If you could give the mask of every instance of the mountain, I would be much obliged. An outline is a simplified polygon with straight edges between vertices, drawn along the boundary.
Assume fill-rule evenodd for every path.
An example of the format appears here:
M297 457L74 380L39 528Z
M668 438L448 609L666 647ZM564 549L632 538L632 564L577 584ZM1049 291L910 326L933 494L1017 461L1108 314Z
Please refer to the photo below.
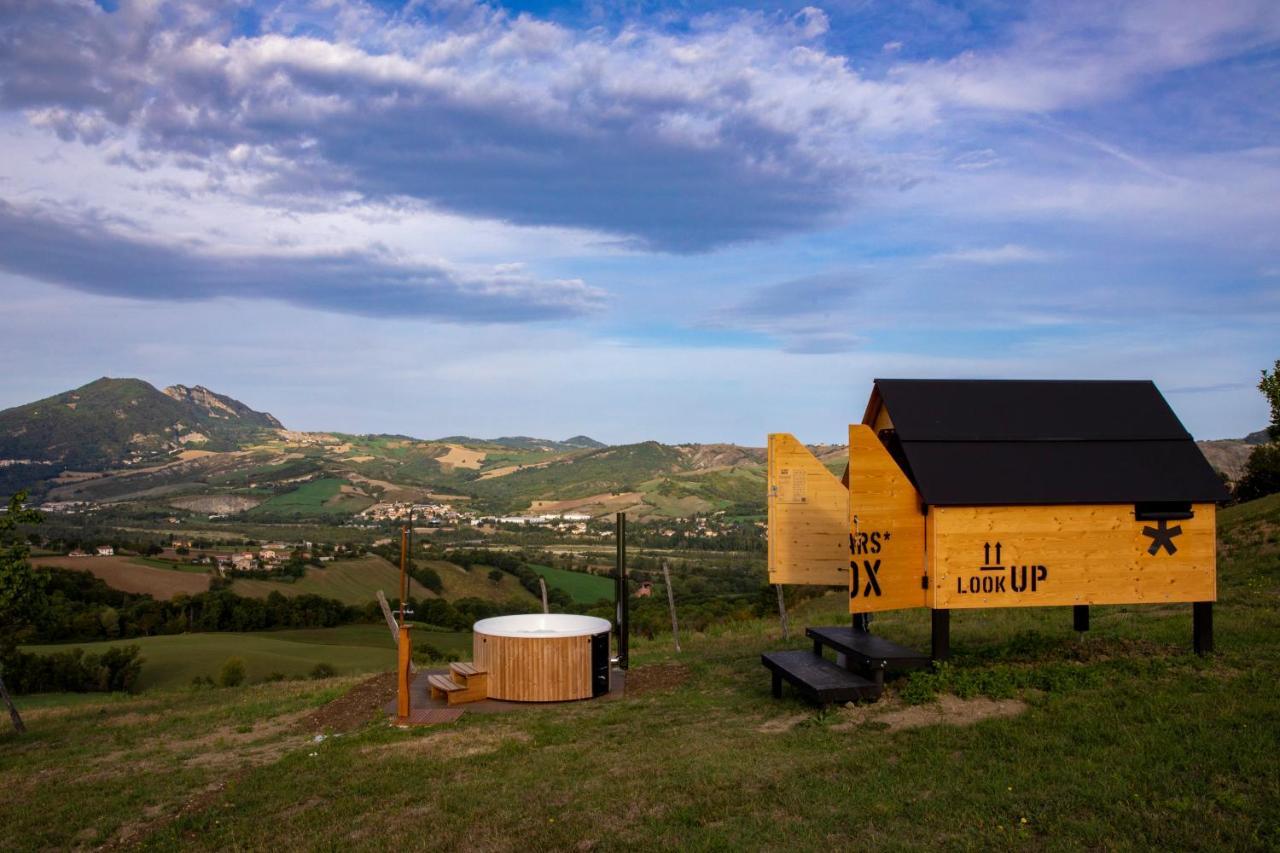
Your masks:
M1246 462L1255 447L1269 441L1266 429L1247 434L1243 439L1227 439L1198 441L1197 443L1206 458L1215 469L1226 476L1228 480L1234 483L1242 476Z
M483 439L460 435L456 435L433 440L437 443L459 445L471 447L496 446L515 450L561 452L574 450L606 448L608 445L581 434L562 441L523 436L509 436L490 439Z
M268 413L257 412L246 405L232 398L218 394L200 385L191 388L181 385L174 385L164 389L163 394L183 404L193 411L200 412L207 420L234 422L241 426L250 427L256 426L267 429L282 429L284 424Z
M268 414L257 412L240 402L200 387L174 386L162 392L143 380L102 378L74 390L0 412L0 461L8 475L25 473L9 469L37 468L47 477L69 469L91 470L163 460L181 449L228 450L262 430L281 428L278 420Z

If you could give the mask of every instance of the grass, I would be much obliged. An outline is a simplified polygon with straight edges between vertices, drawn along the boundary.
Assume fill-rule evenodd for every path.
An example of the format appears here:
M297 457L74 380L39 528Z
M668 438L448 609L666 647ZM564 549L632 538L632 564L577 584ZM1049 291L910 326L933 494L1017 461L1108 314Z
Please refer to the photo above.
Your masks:
M348 604L364 604L375 600L377 591L381 589L390 598L396 597L399 586L399 569L376 555L369 555L358 559L333 561L321 568L309 567L305 576L292 582L241 578L234 581L231 591L242 596L264 598L275 590L289 597L308 593L336 599ZM430 596L430 592L411 580L412 594L416 597Z
M495 583L489 579L490 566L474 565L469 572L458 565L444 561L425 561L424 565L433 568L441 578L444 591L443 597L450 601L471 597L502 603L519 602L540 609L540 600L522 586L514 576L504 573L500 581Z
M88 571L112 587L126 592L147 594L162 600L168 600L179 594L193 595L208 590L210 578L209 572L174 571L170 563L162 567L143 564L138 558L119 556L101 557L97 556L73 557L56 556L34 558L31 563L35 566L49 566L80 571Z
M343 479L327 477L306 482L295 490L278 495L246 512L249 518L307 518L352 515L370 506L374 501L366 496L343 493L342 488L351 484Z
M1190 655L1190 606L1097 607L1086 639L1072 633L1070 608L991 610L953 613L953 660L942 670L892 682L886 699L874 706L817 710L790 697L773 701L758 655L764 649L807 646L802 636L781 640L776 620L740 623L682 637L683 654L672 653L669 637L633 638L629 692L624 699L533 708L509 715L466 715L455 725L404 731L376 724L318 743L291 728L299 715L338 692L339 686L308 682L190 693L183 691L44 704L29 714L27 737L0 733L0 823L20 847L86 846L125 841L151 849L301 848L556 849L825 849L852 844L878 849L1276 849L1280 842L1280 583L1280 500L1224 512L1215 656ZM927 648L927 611L881 614L874 630L897 641ZM844 598L838 594L793 607L793 626L847 622ZM984 696L1013 702L1005 716L983 716ZM978 698L933 703L937 690ZM900 722L930 713L932 725Z
M394 644L386 625L351 625L325 629L303 629L248 633L199 633L148 637L106 642L31 646L26 650L43 653L63 651L77 647L89 652L100 653L110 647L135 644L141 647L144 661L139 687L143 691L188 686L196 676L218 677L219 669L227 658L237 655L245 661L248 681L259 681L276 672L292 678L305 677L317 663L325 662L333 665L340 674L357 674L383 671L394 666ZM468 632L440 632L418 631L414 637L443 651L453 651L470 658L472 635Z
M543 577L551 588L560 589L569 594L576 604L594 604L602 599L612 599L614 592L614 581L601 576L555 568L547 566L530 564L530 568Z
M135 557L130 560L138 565L174 571L178 571L206 575L210 575L210 567L206 565L193 564L186 561L187 557L167 560L147 557Z

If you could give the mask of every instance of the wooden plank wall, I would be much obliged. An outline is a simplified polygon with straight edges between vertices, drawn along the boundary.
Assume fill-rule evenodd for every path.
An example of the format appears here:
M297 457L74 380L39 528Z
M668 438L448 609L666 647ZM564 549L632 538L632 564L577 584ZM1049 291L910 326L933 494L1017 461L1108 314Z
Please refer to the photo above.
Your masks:
M790 434L770 434L768 442L768 559L769 581L775 584L847 585L849 504L847 488L803 444Z
M859 424L849 426L850 467L849 472L849 497L852 515L847 548L851 569L849 574L850 612L857 613L925 606L926 591L922 582L925 570L925 521L918 492L869 426Z
M1134 505L1082 505L981 507L932 507L927 520L930 588L929 607L960 608L1213 601L1216 597L1216 512L1214 504L1196 504L1193 519L1165 522L1166 533L1180 527L1180 534L1167 539L1177 550L1171 554L1163 546L1150 553L1154 538L1143 534L1146 529L1160 530L1157 522L1136 520Z
M592 697L591 636L559 637L503 637L476 633L473 637L473 660L477 668L487 672L489 698L514 701L559 701Z

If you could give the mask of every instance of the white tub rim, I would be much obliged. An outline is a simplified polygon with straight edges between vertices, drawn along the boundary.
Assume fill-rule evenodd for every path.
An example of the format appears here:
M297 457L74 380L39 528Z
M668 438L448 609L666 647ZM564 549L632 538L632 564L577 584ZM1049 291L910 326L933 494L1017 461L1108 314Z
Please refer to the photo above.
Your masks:
M473 626L473 633L499 637L533 639L591 636L612 631L612 625L608 620L598 617L575 614L558 614L528 613L491 617L477 621Z

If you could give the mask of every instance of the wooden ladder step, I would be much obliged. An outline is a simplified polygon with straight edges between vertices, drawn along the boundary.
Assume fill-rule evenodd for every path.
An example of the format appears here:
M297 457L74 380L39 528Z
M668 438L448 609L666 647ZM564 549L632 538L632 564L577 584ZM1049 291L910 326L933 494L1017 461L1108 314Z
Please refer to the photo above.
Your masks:
M478 701L488 698L487 693L487 679L483 674L465 679L465 683L461 683L451 675L431 674L427 679L432 699L446 699L449 705Z
M485 671L478 668L471 662L451 662L449 665L451 674L465 678L485 673Z
M781 697L781 685L784 680L790 683L802 695L818 703L857 701L874 701L880 697L883 689L881 684L849 671L807 650L770 652L762 654L761 663L772 672L774 697Z
M428 682L433 689L447 693L464 690L466 685L457 683L447 676L440 674L428 676Z
M813 641L815 654L821 655L821 648L825 646L848 656L855 665L871 670L901 671L927 668L931 662L928 654L902 646L877 635L843 626L811 627L806 629L806 635Z

